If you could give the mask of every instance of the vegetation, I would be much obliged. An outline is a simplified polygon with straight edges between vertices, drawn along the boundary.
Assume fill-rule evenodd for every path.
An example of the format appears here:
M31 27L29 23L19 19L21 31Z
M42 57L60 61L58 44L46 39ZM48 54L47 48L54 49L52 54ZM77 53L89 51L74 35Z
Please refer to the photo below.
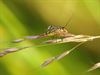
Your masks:
M99 48L100 40L95 38L100 38L99 34L100 32L100 1L98 0L69 0L17 0L9 0L11 1L5 0L0 0L0 52L1 50L0 56L4 56L5 57L0 57L0 75L99 75L100 73L100 52ZM51 25L52 25L58 28L63 27L68 30L65 32L71 33L71 39L69 36L68 38L64 37L62 38L58 36L54 37L51 37L51 33L53 32L46 28ZM38 36L33 36L36 35L42 36L40 35L44 33L46 34L50 37L42 37L44 38L38 37L41 39L37 39ZM48 64L55 60L59 60L49 65ZM41 63L44 68L39 67ZM82 43L77 44L79 43L77 42L85 42L84 44ZM68 24L68 20L71 18L70 22ZM44 32L48 31L49 30L48 34ZM65 26L67 21L67 26ZM45 62L45 59L49 59L47 60ZM54 32L53 35L55 35ZM7 54L10 53L12 54Z

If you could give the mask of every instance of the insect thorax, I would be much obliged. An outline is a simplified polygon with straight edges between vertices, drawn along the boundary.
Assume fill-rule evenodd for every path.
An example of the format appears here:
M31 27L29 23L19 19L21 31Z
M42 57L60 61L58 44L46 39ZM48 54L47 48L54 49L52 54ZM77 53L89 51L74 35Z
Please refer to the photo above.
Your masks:
M66 27L58 26L54 26L50 25L47 30L47 33L45 34L52 36L56 36L54 35L61 37L63 37L67 35L68 33L67 29L64 28Z

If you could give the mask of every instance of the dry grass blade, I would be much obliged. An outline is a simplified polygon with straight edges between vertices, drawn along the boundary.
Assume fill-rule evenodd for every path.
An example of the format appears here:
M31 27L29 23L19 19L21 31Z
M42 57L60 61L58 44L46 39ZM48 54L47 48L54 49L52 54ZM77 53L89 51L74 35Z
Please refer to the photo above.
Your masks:
M43 62L44 63L40 65L43 67L45 67L51 63L56 60L60 60L61 59L70 53L78 47L84 43L83 41L82 43L80 43L68 51L66 51L57 56L53 57L50 58Z
M12 41L12 43L16 43L23 42L25 40L33 40L46 37L48 36L44 33L44 34L33 36L26 36L22 39L17 39Z
M91 41L95 39L100 38L100 36L94 36L82 35L73 35L75 36L68 37L61 39L50 40L43 42L46 43L58 43L59 41L59 43L72 42L84 42Z
M70 50L69 51L65 51L65 52L57 56L51 58L45 61L41 66L44 67L46 66L55 60L59 60L66 56L67 55L74 50L76 49L74 48L76 48L85 42L94 40L95 39L100 38L100 36L95 36L81 35L74 35L74 36L63 38L65 39L59 39L53 40L49 40L43 43L59 43L72 42L81 42L81 43L77 45ZM53 58L54 58L54 59L53 60Z
M30 48L30 46L26 46L28 47L16 48L8 48L3 50L5 51L0 53L0 57L2 57L10 53L16 52L27 48Z
M61 39L49 40L42 43L60 43L73 42L82 42L80 43L71 49L60 54L60 55L50 58L44 62L41 66L44 67L56 60L60 60L61 59L72 52L74 50L79 46L85 42L94 40L95 39L100 38L100 36L95 36L81 35L75 35L71 36ZM32 47L33 46L26 46L28 47L16 48L8 48L3 50L5 51L0 53L0 57L2 57L10 53L16 52L24 49ZM25 38L30 39L35 39L44 37L46 37L42 35L40 36L28 36ZM88 72L100 67L100 62L98 67L98 63L96 64L91 68L88 70ZM25 39L19 39L15 41L15 43L23 41Z
M100 36L94 36L80 35L74 35L74 36L63 38L65 39L59 39L53 40L49 40L43 43L59 43L72 42L84 42L91 41L95 39L100 38ZM4 49L5 51L0 53L0 57L4 56L5 55L10 53L19 51L20 50L24 50L22 49L33 47L31 46L26 46L28 47L16 48L10 48ZM16 42L22 41L24 39L18 39L20 40L16 40ZM26 37L31 39L35 38L31 36L32 37L28 36ZM41 37L42 37L42 36L41 35Z
M88 72L92 71L98 68L100 68L100 62L99 62L94 65L88 70L86 71Z
M53 62L56 58L57 57L54 57L50 58L43 62L43 64L41 64L41 66L42 68Z

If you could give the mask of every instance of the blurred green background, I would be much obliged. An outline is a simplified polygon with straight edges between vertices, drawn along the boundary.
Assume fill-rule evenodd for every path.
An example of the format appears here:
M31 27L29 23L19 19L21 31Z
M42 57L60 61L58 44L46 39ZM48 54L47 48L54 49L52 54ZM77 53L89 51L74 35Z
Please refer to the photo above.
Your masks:
M44 68L41 68L40 65L44 60L51 57L61 53L68 49L70 49L76 45L78 43L70 43L58 44L44 45L39 45L39 47L35 46L35 42L39 42L44 39L33 41L26 41L22 43L14 45L9 43L10 42L15 39L25 37L23 36L31 35L35 35L40 34L46 32L48 26L51 25L57 25L64 26L72 15L72 19L69 25L66 27L69 32L75 34L95 35L100 35L100 0L0 0L0 48L15 47L21 47L29 45L33 45L33 47L31 48L22 50L22 51L6 55L5 57L0 58L0 75L99 75L100 73L100 69L98 69L89 73L83 73L96 63L100 61L100 39L96 39L96 40L89 42L86 43L78 48L69 55L59 61L57 61L51 64Z

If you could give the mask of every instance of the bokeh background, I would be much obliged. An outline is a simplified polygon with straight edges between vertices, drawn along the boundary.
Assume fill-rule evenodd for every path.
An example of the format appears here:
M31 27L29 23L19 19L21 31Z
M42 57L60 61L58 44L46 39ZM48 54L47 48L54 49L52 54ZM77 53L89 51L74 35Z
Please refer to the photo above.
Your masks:
M3 48L17 47L21 47L29 45L33 45L33 47L28 49L25 49L21 51L6 55L5 57L0 58L0 75L99 75L100 73L100 69L97 69L91 72L87 73L84 72L87 70L96 63L100 61L100 39L97 39L93 41L89 42L86 43L78 48L69 55L62 59L51 64L44 68L41 68L40 65L45 59L49 58L74 47L74 46L79 43L71 43L55 44L45 45L39 44L39 46L36 46L35 43L39 43L45 39L38 40L28 41L23 42L19 44L10 44L11 41L18 38L21 38L28 35L35 35L40 34L46 32L48 26L51 25L57 25L64 26L71 16L72 16L72 18L69 24L66 28L70 33L76 34L95 35L100 35L100 0L0 0L0 51L3 51Z

